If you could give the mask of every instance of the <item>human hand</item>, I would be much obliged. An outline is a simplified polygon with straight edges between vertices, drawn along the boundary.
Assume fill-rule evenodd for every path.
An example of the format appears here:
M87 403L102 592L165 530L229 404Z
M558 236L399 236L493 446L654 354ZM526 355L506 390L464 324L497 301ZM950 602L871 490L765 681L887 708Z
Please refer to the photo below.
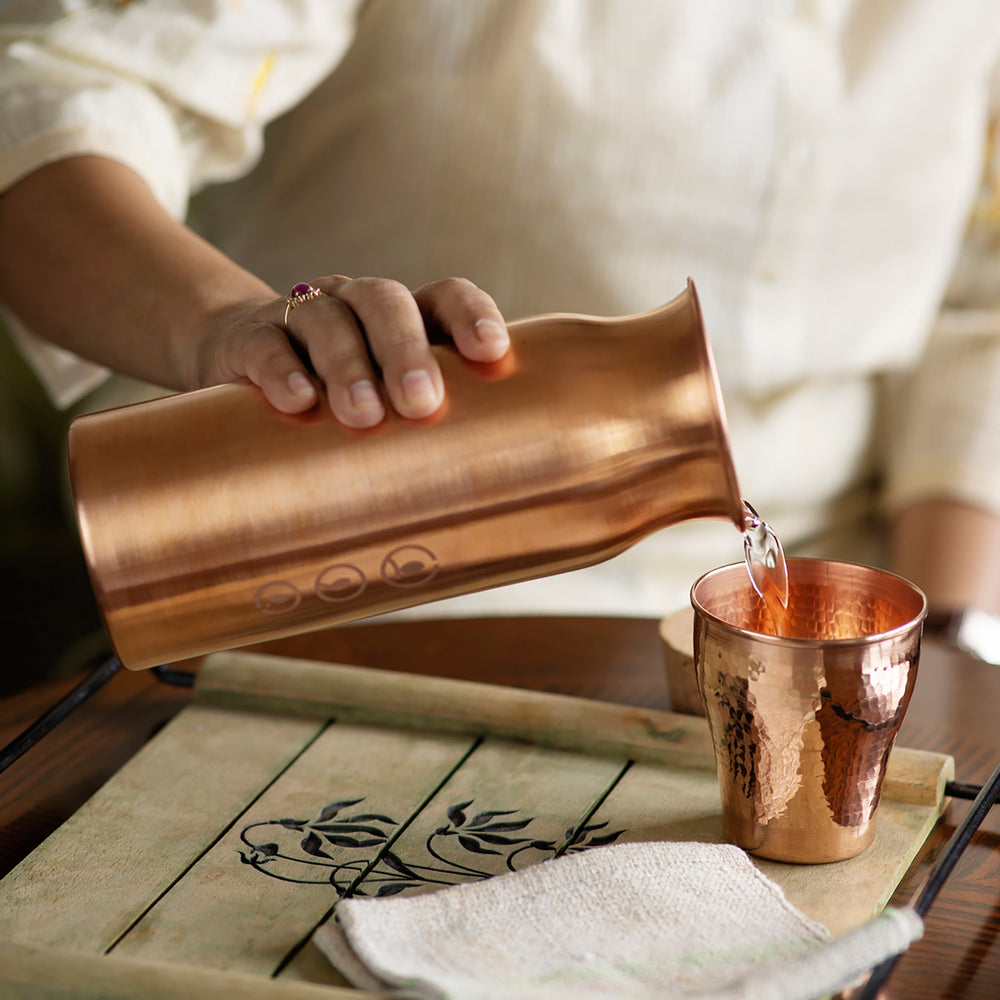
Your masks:
M412 292L396 281L379 278L349 278L335 274L312 281L310 287L323 293L290 302L291 296L257 305L222 323L218 333L208 338L198 358L198 380L203 386L245 378L258 385L272 406L284 413L301 413L316 404L321 387L325 387L333 414L348 427L363 428L375 426L386 417L385 400L402 416L415 419L432 415L442 403L445 391L441 370L431 350L428 329L450 337L464 358L487 363L502 358L510 344L502 315L492 298L468 280L455 278L429 283Z

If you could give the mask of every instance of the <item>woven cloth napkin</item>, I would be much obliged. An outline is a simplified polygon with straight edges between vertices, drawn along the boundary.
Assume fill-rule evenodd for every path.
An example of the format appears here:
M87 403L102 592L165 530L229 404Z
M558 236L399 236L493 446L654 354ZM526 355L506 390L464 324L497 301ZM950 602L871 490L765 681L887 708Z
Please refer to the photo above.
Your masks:
M358 987L421 1000L563 1000L602 997L720 1000L809 1000L840 992L881 961L905 950L923 931L919 916L909 909L889 910L865 925L835 939L791 905L778 886L759 872L741 850L729 845L686 843L633 843L599 847L508 874L420 895L341 900L334 919L315 931L314 942L349 981Z

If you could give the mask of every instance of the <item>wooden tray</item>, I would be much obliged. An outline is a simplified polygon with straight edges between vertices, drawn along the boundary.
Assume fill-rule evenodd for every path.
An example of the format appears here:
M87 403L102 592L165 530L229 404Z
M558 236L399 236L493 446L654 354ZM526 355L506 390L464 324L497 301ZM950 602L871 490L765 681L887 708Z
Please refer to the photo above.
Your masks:
M713 756L704 719L480 684L258 655L227 653L208 658L200 673L195 700L0 884L0 995L11 1000L74 998L192 1000L218 996L290 1000L355 995L309 943L313 929L330 916L339 894L416 893L524 867L560 854L625 841L722 839ZM866 920L884 906L942 811L953 762L948 756L897 748L890 761L873 848L851 861L814 867L757 862L799 908L837 933Z

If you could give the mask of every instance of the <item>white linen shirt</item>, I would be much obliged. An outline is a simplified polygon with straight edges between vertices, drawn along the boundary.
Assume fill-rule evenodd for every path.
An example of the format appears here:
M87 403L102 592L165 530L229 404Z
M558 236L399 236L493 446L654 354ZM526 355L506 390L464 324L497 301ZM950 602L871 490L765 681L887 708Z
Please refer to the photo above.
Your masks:
M328 273L387 275L412 286L452 274L466 275L494 295L508 319L553 310L619 315L655 308L680 291L688 274L697 282L722 382L742 491L793 549L821 538L860 539L859 522L872 511L939 495L1000 511L1000 157L984 162L990 116L1000 107L1000 11L992 0L699 0L695 2L615 0L137 0L133 3L15 0L0 7L0 188L54 158L89 152L116 158L138 171L171 214L182 218L196 192L191 221L217 245L279 289ZM542 610L655 614L683 603L696 572L741 556L732 527L700 524L671 527L602 567L446 603L455 612ZM21 341L56 399L65 404L100 372L19 330ZM837 554L877 558L872 552L842 544Z

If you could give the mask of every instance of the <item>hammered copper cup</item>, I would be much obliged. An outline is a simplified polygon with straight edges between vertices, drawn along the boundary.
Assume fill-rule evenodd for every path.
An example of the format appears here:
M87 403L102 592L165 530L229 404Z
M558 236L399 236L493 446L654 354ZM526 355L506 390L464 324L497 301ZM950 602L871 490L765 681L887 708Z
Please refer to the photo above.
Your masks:
M915 684L926 599L919 589L897 576L870 567L815 559L789 559L789 606L779 636L766 606L751 587L744 563L714 569L696 582L690 594L695 613L694 644L697 677L716 754L725 838L755 855L774 860L803 863L831 862L857 856L874 841L876 813L888 758Z

